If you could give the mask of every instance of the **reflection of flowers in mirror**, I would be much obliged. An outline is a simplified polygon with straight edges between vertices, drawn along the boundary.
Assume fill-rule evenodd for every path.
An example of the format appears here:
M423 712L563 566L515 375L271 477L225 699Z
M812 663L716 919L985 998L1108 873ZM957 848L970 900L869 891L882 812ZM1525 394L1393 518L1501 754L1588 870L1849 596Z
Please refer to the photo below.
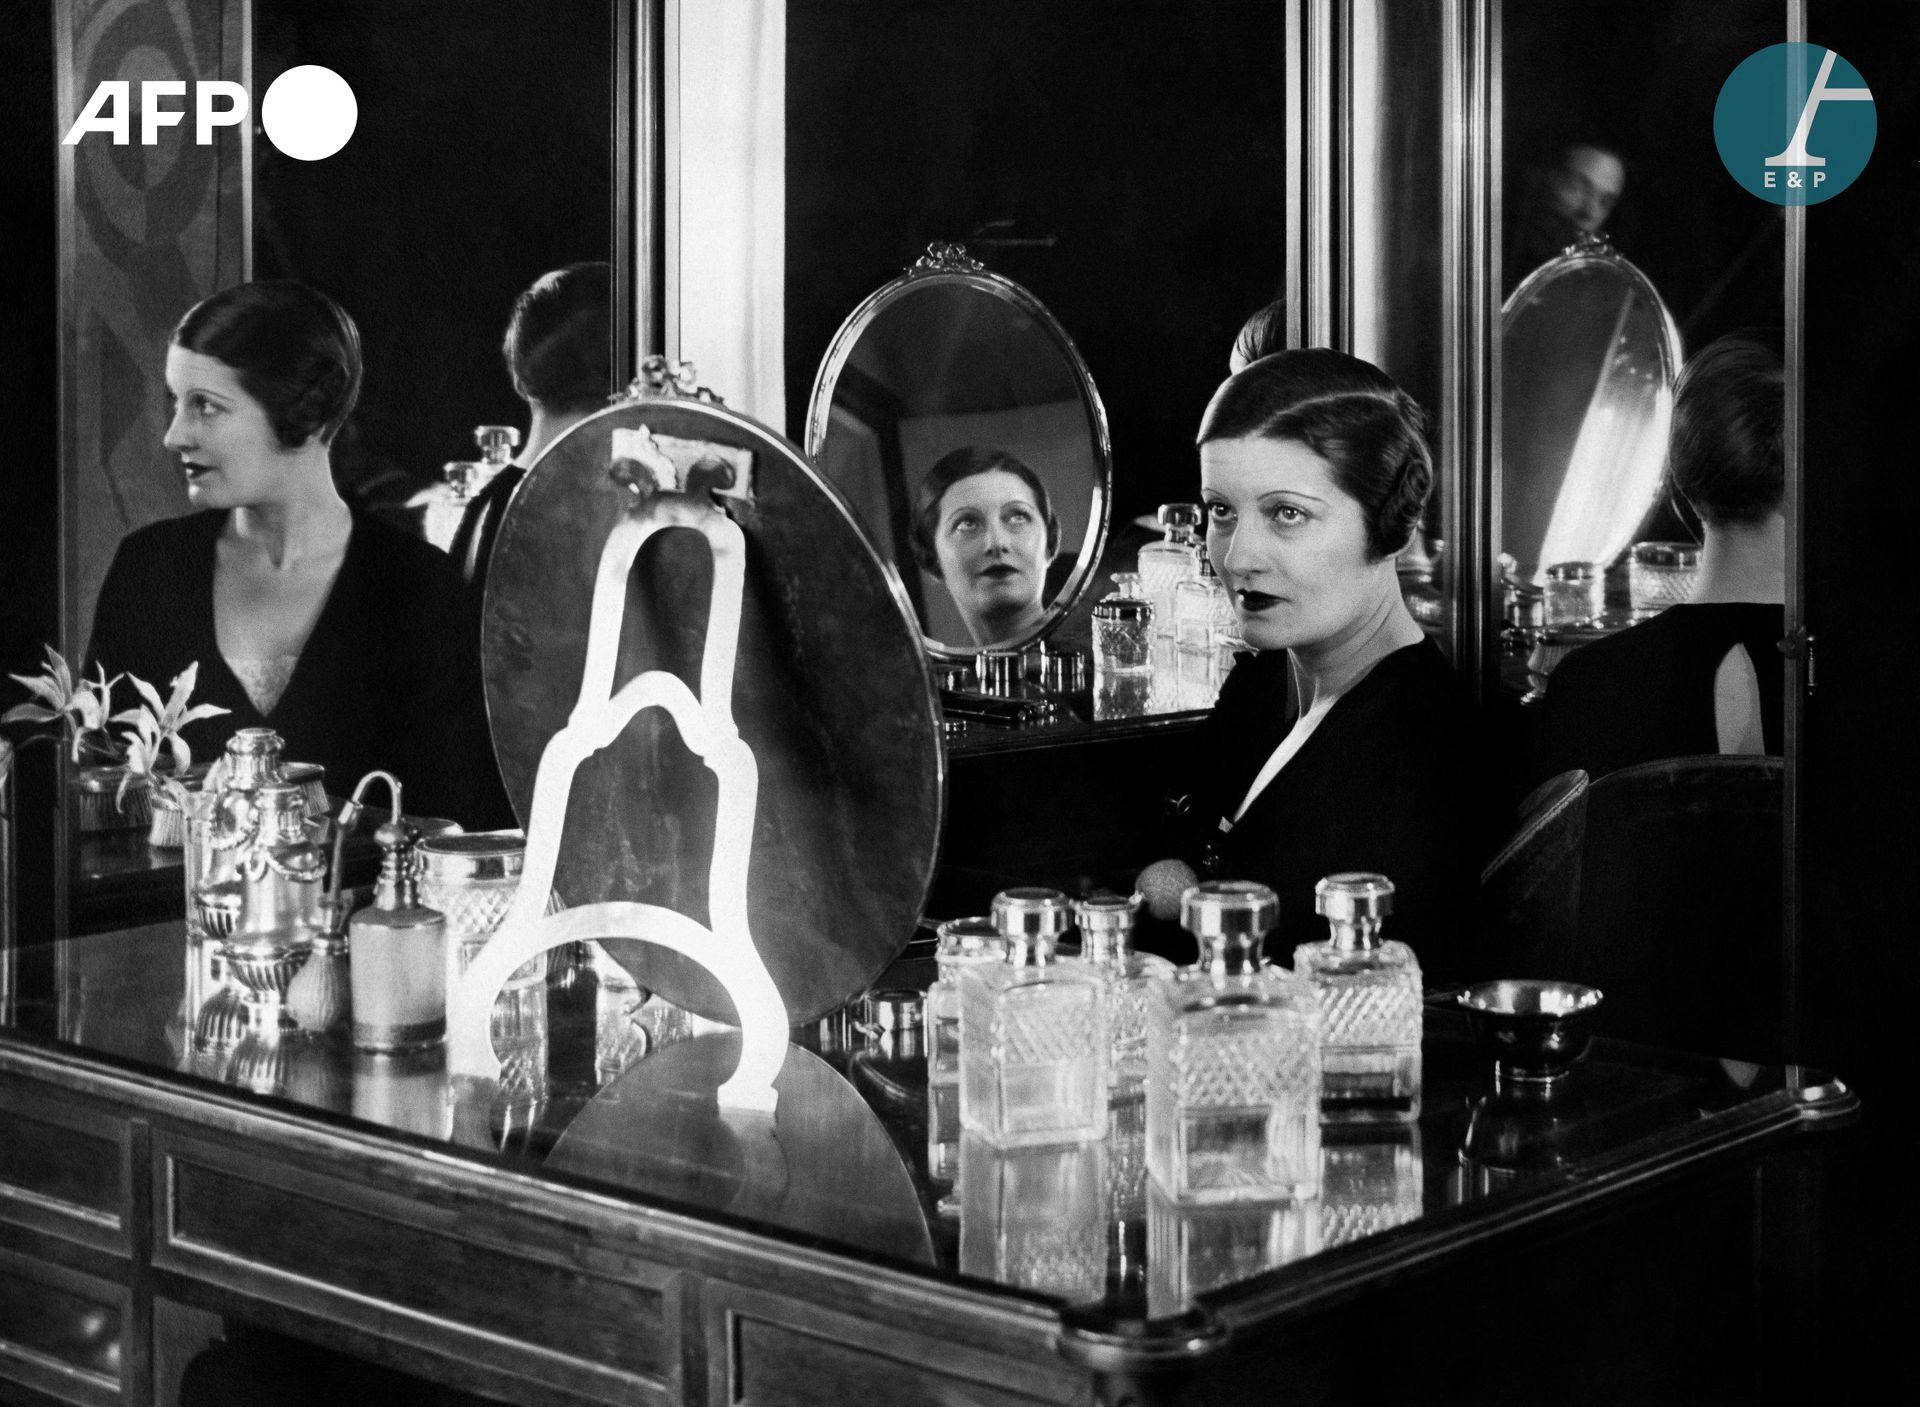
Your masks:
M49 646L45 647L46 663L40 676L9 675L41 702L17 704L0 717L0 724L23 722L60 725L57 731L66 735L72 762L79 763L89 758L111 762L120 761L120 754L107 733L112 686L119 679L108 680L101 666L97 680L76 679L63 655Z

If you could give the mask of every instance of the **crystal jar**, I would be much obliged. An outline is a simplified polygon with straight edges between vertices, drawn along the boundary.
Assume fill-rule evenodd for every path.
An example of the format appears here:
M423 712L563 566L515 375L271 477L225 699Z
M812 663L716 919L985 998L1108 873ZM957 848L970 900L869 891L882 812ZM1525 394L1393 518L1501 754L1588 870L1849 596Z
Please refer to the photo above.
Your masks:
M945 921L937 927L937 978L926 993L925 1021L928 1032L928 1079L934 1083L954 1083L960 1078L961 974L972 965L998 962L1004 959L1005 943L991 916L972 916Z
M1137 573L1117 573L1112 577L1117 587L1092 608L1096 669L1100 674L1149 672L1152 667L1154 608L1145 598L1143 585Z
M1605 610L1605 577L1600 568L1592 562L1561 562L1547 568L1545 591L1545 625L1549 628L1583 625L1600 618Z
M517 830L434 836L418 845L420 903L446 915L447 989L450 993L502 921L517 894L525 856L525 836ZM512 974L494 1005L491 1020L492 1041L502 1060L502 1091L535 1098L544 1097L547 1069L547 954L542 951Z
M1631 548L1628 577L1631 609L1636 620L1648 618L1672 605L1685 603L1692 595L1699 572L1700 548L1693 544L1670 542L1640 542Z

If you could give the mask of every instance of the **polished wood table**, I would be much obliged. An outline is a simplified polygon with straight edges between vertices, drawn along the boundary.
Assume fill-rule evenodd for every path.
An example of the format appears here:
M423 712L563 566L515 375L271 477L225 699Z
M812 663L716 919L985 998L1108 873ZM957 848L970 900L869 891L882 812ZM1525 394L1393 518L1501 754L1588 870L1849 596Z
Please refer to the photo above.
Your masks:
M590 971L550 991L543 1071L506 1089L450 1083L439 1056L379 1058L303 1035L217 1054L192 1050L183 931L163 923L7 952L0 1045L0 1400L172 1403L197 1357L224 1339L309 1344L457 1391L505 1401L668 1403L1187 1401L1754 1401L1788 1369L1803 1286L1803 1191L1825 1140L1808 1137L1849 1122L1857 1101L1827 1077L1605 1043L1548 1098L1502 1093L1451 1010L1429 1006L1424 1114L1413 1127L1326 1141L1323 1196L1291 1207L1186 1214L1163 1204L1141 1177L1137 1110L1120 1109L1106 1146L1005 1156L943 1138L912 1040L794 1045L776 1121L721 1118L704 1094L729 1062L731 1037L596 983ZM910 961L886 980L925 979Z

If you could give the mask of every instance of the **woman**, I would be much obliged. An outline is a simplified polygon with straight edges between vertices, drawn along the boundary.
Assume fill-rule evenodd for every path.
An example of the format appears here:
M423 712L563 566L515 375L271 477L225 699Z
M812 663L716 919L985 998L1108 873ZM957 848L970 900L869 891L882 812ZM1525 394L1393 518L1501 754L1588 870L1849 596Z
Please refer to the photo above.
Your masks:
M1058 549L1060 529L1039 476L1011 453L990 447L968 446L950 451L932 466L919 488L909 536L914 558L922 570L941 579L955 603L972 641L981 647L1018 638L1040 624L1046 614L1047 569Z
M239 284L195 305L176 327L164 369L172 415L162 444L177 457L193 514L142 527L121 543L96 602L90 657L111 675L128 672L161 686L197 661L199 699L230 710L184 730L196 758L210 758L239 727L267 726L282 734L288 757L324 765L330 790L343 794L367 771L384 767L405 782L407 809L476 826L511 824L486 728L478 664L468 647L463 589L451 562L433 548L352 510L334 486L328 448L358 400L362 372L358 330L328 296L294 281Z
M1669 471L1673 488L1699 515L1705 533L1699 574L1688 602L1570 654L1551 674L1540 720L1540 777L1579 767L1595 777L1636 763L1701 754L1784 754L1783 655L1785 577L1784 372L1778 352L1753 334L1734 334L1711 343L1689 362L1676 388Z
M1197 756L1178 840L1185 865L1149 867L1140 887L1167 918L1188 870L1269 884L1281 899L1275 954L1324 933L1313 911L1313 885L1326 874L1357 870L1384 872L1398 887L1391 935L1412 943L1428 969L1444 971L1471 907L1481 861L1501 826L1469 701L1402 601L1394 560L1420 522L1434 477L1419 408L1378 368L1336 351L1286 351L1257 360L1222 384L1206 411L1198 434L1209 557L1234 600L1240 634L1258 653L1238 663L1196 737Z
M448 551L472 589L476 605L482 596L490 554L509 498L527 471L550 445L577 422L607 407L612 380L610 335L611 269L606 262L580 262L543 274L515 300L501 350L516 393L528 404L530 421L525 443L511 466L498 473L468 507Z

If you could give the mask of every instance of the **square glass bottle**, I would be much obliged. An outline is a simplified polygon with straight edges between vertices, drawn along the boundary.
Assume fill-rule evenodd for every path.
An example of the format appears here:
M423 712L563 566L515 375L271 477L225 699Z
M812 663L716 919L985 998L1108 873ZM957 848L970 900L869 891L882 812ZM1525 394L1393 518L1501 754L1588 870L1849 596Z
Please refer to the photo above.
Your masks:
M972 965L1004 962L1005 943L992 916L973 916L944 921L937 927L936 980L928 989L925 1002L925 1022L928 1035L928 1082L956 1084L960 1076L961 973Z
M1066 895L1048 888L1017 888L996 895L992 912L1006 946L1004 962L970 966L962 975L960 1116L963 1128L1000 1147L1092 1141L1103 1138L1107 1129L1108 1053L1106 975L1078 959L1058 959L1054 949L1070 918Z
M1073 907L1082 938L1081 959L1106 974L1108 981L1107 1016L1111 1054L1109 1098L1116 1100L1141 1097L1146 1071L1147 1013L1158 984L1173 980L1175 965L1156 955L1136 953L1131 944L1138 899L1117 897L1076 900Z
M1200 961L1163 986L1150 1010L1146 1099L1149 1175L1173 1201L1186 1204L1300 1199L1316 1195L1320 1176L1320 1016L1313 988L1289 971L1261 965L1261 943L1277 917L1277 900L1271 888L1246 881L1214 880L1192 886L1181 897L1182 922L1200 943Z
M1316 887L1316 910L1330 921L1330 939L1297 946L1294 955L1294 971L1314 985L1322 1005L1322 1120L1329 1123L1404 1122L1418 1118L1422 1079L1423 994L1421 974L1415 955L1406 944L1381 938L1381 924L1392 908L1393 884L1384 875L1344 872L1321 879Z
M1199 530L1204 520L1202 509L1195 503L1162 504L1156 514L1164 532L1162 540L1149 543L1140 549L1137 560L1138 574L1153 610L1153 629L1156 636L1171 637L1174 632L1175 591L1180 582L1198 575L1202 553Z

